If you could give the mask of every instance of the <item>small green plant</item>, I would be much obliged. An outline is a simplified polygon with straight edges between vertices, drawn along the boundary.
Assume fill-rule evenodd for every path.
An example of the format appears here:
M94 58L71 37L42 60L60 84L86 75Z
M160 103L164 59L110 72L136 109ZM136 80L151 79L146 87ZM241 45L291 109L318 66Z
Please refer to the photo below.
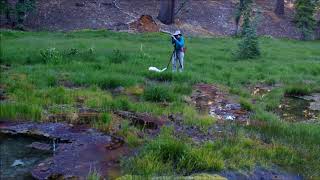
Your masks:
M100 180L102 178L100 174L95 170L94 171L90 171L86 179L89 180Z
M86 50L85 50L81 52L80 51L81 59L82 59L89 62L93 62L97 60L97 56L95 54L95 50L94 48L90 48Z
M79 50L76 48L72 48L68 50L67 55L74 56L74 55L78 55L79 54Z
M95 52L95 48L92 47L88 49L88 53L90 54L94 54Z
M127 111L130 110L131 106L130 101L129 102L128 98L124 97L120 97L115 99L114 100L111 104L110 106L111 110L123 110Z
M109 113L103 113L101 116L100 120L101 120L103 124L108 125L111 123L112 119Z
M91 123L91 125L95 128L99 129L101 131L109 132L110 128L111 125L112 127L112 118L110 114L106 112L105 112L101 114L97 117L93 117L90 123Z
M110 57L109 58L111 63L119 64L125 62L129 60L129 56L125 53L119 50L120 49L117 49L113 50L113 51Z
M61 62L62 58L62 57L59 51L54 48L47 48L49 49L41 50L40 51L40 55L43 63L51 63L58 64L56 63Z
M140 145L144 142L143 138L139 137L138 132L139 134L139 129L131 125L130 125L129 121L125 120L121 122L120 126L120 130L119 130L115 133L119 136L123 137L126 143L131 147L136 147Z
M145 100L149 101L158 102L171 102L174 98L173 94L168 86L156 85L152 85L148 87L147 87L144 92L143 96Z
M244 98L240 98L240 102L241 108L248 111L252 111L254 106L253 105L253 104L246 99Z
M126 140L126 141L130 147L137 147L143 143L143 139L139 138L137 134L135 133L129 133L128 135L127 133Z

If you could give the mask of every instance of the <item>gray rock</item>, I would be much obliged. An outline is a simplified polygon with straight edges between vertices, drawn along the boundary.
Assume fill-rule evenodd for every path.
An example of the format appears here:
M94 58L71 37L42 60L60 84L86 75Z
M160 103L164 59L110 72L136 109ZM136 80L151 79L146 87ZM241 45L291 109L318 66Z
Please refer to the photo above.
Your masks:
M46 151L50 151L51 147L51 145L43 143L37 142L33 142L33 143L27 146L27 147L40 150Z
M117 87L114 89L112 91L113 94L120 94L124 93L125 89L124 87L120 86L118 87Z
M309 108L310 109L314 111L320 111L320 102L311 102Z

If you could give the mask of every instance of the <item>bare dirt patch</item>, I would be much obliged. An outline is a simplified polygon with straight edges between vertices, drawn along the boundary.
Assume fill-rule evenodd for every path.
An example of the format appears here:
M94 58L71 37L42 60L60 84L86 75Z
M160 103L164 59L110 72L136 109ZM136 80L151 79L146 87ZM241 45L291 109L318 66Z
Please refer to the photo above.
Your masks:
M186 136L192 139L196 143L201 143L209 141L213 141L217 138L221 138L227 136L231 136L233 132L232 126L230 126L230 123L245 124L245 125L249 124L249 118L250 112L247 111L241 108L240 104L235 101L226 91L216 85L210 84L198 84L194 86L194 91L191 96L190 100L186 101L190 104L196 107L200 114L210 115L218 120L216 123L209 127L205 131L197 126L189 126L184 123L184 119L185 117L181 114L173 114L168 117L173 122L175 129L176 134L179 136Z
M133 125L138 126L143 128L143 129L160 130L160 127L166 124L167 121L168 123L167 119L153 116L147 113L141 113L125 111L115 111L114 113L122 118L130 120Z
M152 16L148 15L142 15L139 19L129 24L129 28L134 31L141 32L158 32L160 31L160 27L155 21Z
M195 90L191 97L192 100L195 105L200 112L208 112L211 116L215 117L219 120L227 120L236 121L240 123L245 123L248 121L250 113L241 107L241 105L234 100L228 93L217 86L216 85L204 84L198 84L195 86Z

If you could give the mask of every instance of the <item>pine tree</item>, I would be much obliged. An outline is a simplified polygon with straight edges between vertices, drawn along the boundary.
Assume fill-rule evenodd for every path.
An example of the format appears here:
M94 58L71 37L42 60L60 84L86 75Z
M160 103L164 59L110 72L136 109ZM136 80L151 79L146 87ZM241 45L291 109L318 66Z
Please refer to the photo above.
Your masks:
M301 33L301 39L304 40L308 40L312 39L314 32L316 24L316 21L314 17L315 9L316 6L315 1L311 0L297 0L295 3L296 12L295 15L294 20Z
M256 23L251 19L253 19L252 6L253 1L251 0L245 0L244 3L243 16L242 33L241 31L242 38L241 42L239 44L239 49L237 54L239 59L251 59L260 56L260 51L258 37L256 31Z
M258 37L256 31L256 27L252 24L250 24L247 28L243 30L244 34L238 46L239 46L238 54L238 58L243 59L252 59L257 57L261 54L260 50Z

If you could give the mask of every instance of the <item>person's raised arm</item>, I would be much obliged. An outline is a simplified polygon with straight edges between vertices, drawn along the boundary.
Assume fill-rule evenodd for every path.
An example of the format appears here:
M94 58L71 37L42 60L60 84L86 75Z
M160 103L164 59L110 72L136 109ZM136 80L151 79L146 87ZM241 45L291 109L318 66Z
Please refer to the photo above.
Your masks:
M184 38L182 37L181 36L180 41L176 39L175 42L181 47L185 46L184 45Z
M176 41L174 37L171 37L172 44L175 44L175 40Z

